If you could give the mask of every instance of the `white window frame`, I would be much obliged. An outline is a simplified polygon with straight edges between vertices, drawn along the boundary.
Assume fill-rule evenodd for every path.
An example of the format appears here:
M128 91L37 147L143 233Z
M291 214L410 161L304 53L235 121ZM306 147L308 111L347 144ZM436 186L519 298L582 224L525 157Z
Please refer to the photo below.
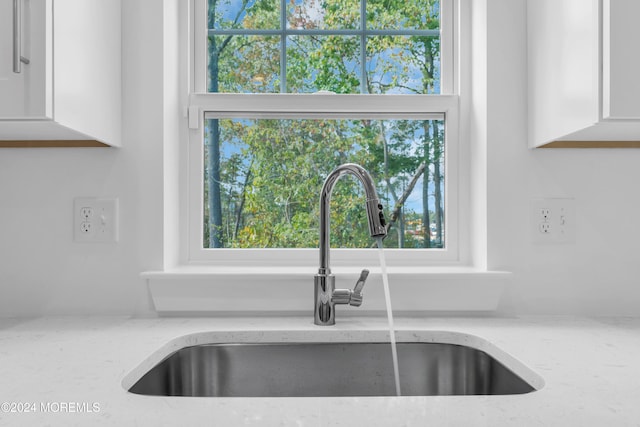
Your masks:
M461 195L469 192L461 177L465 172L461 170L460 113L458 90L458 63L457 28L458 0L441 0L441 95L391 95L279 94L248 94L206 93L206 19L202 18L199 26L196 17L206 17L206 0L191 0L189 14L189 66L187 87L188 135L185 166L181 187L186 198L186 209L182 210L181 228L183 232L181 258L185 264L224 266L304 266L318 264L318 249L311 248L269 249L203 249L204 130L204 118L289 118L298 117L355 118L359 117L384 118L430 119L435 114L443 114L445 118L445 235L445 249L385 249L387 263L392 266L458 265L464 263L461 244ZM333 248L331 257L333 266L350 266L377 265L378 255L374 249L351 249Z

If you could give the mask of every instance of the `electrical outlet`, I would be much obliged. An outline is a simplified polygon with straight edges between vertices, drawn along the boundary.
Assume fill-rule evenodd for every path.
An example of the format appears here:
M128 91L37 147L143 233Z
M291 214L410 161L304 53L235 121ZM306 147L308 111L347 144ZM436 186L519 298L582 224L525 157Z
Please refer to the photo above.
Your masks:
M540 220L543 222L548 222L550 218L551 214L551 213L550 209L546 208L540 208L538 212L539 214Z
M543 234L550 234L552 230L551 227L551 226L548 222L544 222L539 224L539 232Z
M80 224L80 233L83 235L87 235L91 234L93 230L92 223L88 221L85 221Z
M546 198L533 200L531 204L531 235L533 243L544 243L548 244L563 243L570 243L575 242L575 200L570 198Z
M118 238L118 198L93 198L83 197L74 199L74 241L79 242L117 242Z
M93 208L89 206L85 206L80 208L80 214L83 218L88 219L90 219L93 215Z

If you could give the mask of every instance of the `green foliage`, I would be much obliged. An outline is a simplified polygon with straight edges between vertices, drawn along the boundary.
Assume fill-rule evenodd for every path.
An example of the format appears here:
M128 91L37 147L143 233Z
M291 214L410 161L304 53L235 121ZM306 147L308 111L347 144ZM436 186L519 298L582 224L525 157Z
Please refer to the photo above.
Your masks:
M223 215L225 219L222 228L227 247L315 247L318 243L319 192L325 177L340 164L351 161L363 165L374 178L388 218L396 200L421 162L423 121L322 120L230 119L217 119L221 130L221 138L224 142L221 177ZM332 245L343 247L367 247L372 243L366 227L365 202L360 183L348 175L337 183L331 198ZM414 226L404 238L403 247L420 247L419 239L410 244L416 231ZM387 247L400 247L400 240L395 237L387 239ZM405 215L420 215L414 208L405 208Z
M210 236L220 231L222 246L239 248L318 247L318 197L325 177L338 165L349 161L363 165L374 177L388 218L422 163L427 165L423 176L409 199L422 199L423 188L429 192L430 205L436 198L442 204L443 181L443 121L406 120L214 119L208 121L209 137L219 139L219 149L205 148L205 160L209 166L219 160L219 182L214 181L206 166L204 180L220 191L219 200L212 204L222 209L222 219L214 223L209 212L209 185L205 185L204 239L206 247L212 246ZM286 79L288 92L311 92L327 90L339 93L359 93L363 85L370 93L434 93L438 92L439 38L431 36L384 35L367 37L366 58L360 57L360 37L347 35L306 35L302 30L300 35L289 36L286 42ZM243 93L281 92L281 41L279 35L244 35L218 33L209 36L209 87L211 91ZM331 218L332 227L331 244L335 247L369 247L372 243L367 231L364 198L359 182L346 178L339 181L332 195ZM357 29L360 25L360 2L356 0L286 0L286 26L297 29ZM366 21L370 29L439 29L438 0L367 0ZM209 29L280 29L280 0L209 0ZM415 201L402 206L400 220L392 226L384 245L391 247L435 247L443 244L443 224L442 205L426 211ZM363 59L367 70L365 83L359 80ZM440 233L434 236L432 224L438 223Z

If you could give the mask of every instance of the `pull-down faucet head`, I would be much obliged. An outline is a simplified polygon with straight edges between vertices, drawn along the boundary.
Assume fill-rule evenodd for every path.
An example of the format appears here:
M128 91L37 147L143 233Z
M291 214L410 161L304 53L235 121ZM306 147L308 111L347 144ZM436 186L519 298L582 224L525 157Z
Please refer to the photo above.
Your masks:
M320 233L319 240L320 258L318 274L314 277L314 324L319 325L335 325L335 315L334 310L335 304L349 304L358 307L362 301L362 289L368 274L368 270L363 270L354 290L344 289L335 289L335 277L331 272L329 264L330 236L330 200L332 191L339 178L347 173L356 177L362 184L365 191L366 201L365 206L367 213L369 232L372 238L384 237L387 233L383 211L383 207L378 197L373 180L367 171L357 164L348 163L339 166L331 172L324 182L320 197Z
M383 207L378 197L373 180L370 175L364 168L359 165L351 163L347 163L337 167L329 174L324 183L320 197L320 241L319 245L320 249L320 259L319 272L322 273L326 270L326 274L330 273L329 264L330 218L330 200L332 191L336 183L340 177L346 174L350 174L356 177L363 185L365 192L366 201L365 205L367 213L369 231L371 238L383 237L387 234L386 225L383 212Z

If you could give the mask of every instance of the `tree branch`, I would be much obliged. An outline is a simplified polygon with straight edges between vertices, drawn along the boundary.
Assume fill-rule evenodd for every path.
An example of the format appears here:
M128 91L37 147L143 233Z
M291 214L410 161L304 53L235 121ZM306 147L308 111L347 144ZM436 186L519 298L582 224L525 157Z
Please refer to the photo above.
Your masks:
M392 226L396 223L400 215L401 210L405 202L413 190L419 179L423 174L426 168L426 163L422 162L416 170L410 181L408 185L401 196L397 201L394 206L392 213L388 220L386 225L387 235ZM375 243L370 247L374 247L377 245Z

